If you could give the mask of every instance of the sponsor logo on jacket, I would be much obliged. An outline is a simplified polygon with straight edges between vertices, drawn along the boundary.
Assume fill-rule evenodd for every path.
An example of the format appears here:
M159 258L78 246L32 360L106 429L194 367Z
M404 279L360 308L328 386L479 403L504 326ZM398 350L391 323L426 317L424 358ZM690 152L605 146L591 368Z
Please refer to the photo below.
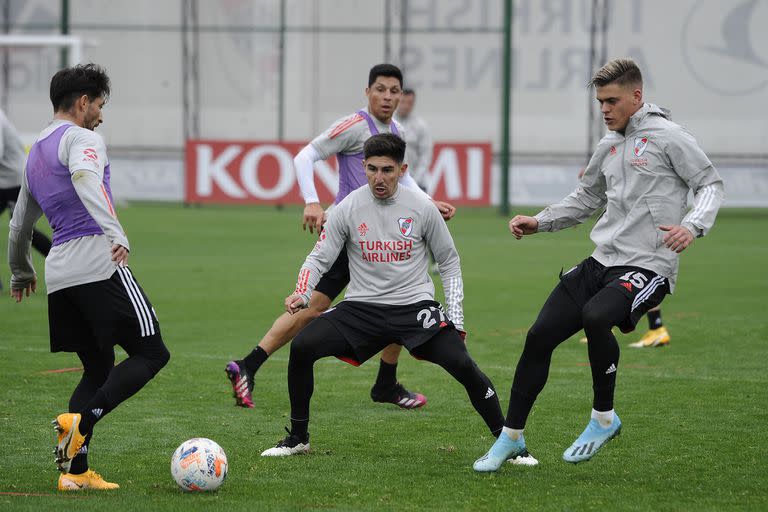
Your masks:
M357 242L360 246L362 254L362 260L367 262L382 263L388 263L408 260L412 258L413 241L409 240L361 240Z

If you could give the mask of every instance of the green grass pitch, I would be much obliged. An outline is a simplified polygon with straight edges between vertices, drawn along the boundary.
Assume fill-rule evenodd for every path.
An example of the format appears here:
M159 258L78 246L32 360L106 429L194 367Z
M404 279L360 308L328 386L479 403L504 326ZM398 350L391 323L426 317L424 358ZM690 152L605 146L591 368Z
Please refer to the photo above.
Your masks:
M123 487L114 493L57 494L50 420L64 410L80 373L48 371L79 366L74 354L49 354L45 290L18 306L7 297L8 265L0 269L5 286L0 307L0 427L3 461L0 470L0 510L252 510L768 510L767 312L768 214L765 210L724 210L711 233L683 253L677 292L663 303L663 316L673 338L669 348L639 350L625 347L647 327L643 319L636 334L618 337L622 348L616 404L624 424L623 433L590 462L575 466L564 463L560 455L586 424L592 401L586 349L575 337L555 351L548 383L527 424L526 439L541 465L531 468L506 465L497 475L475 475L470 466L493 442L460 386L439 368L404 355L399 368L399 380L430 398L424 410L407 411L371 402L368 394L378 366L376 358L357 369L332 359L316 364L316 387L312 405L312 455L278 460L258 456L282 437L289 410L286 377L288 349L276 353L257 376L254 410L236 409L223 369L227 360L247 354L281 311L284 296L293 289L297 272L314 239L299 227L299 208L186 208L175 205L129 205L118 212L132 244L131 268L155 305L172 361L146 388L98 424L91 450L91 466ZM462 258L466 297L464 302L470 352L496 385L505 411L513 373L529 326L557 280L558 270L574 265L592 251L588 226L516 240L507 231L507 221L491 210L461 209L450 225ZM171 479L168 460L178 443L195 436L211 437L225 448L230 464L229 477L218 493L197 495L180 493ZM6 254L7 214L0 228L0 252ZM35 253L35 264L42 281L43 262Z

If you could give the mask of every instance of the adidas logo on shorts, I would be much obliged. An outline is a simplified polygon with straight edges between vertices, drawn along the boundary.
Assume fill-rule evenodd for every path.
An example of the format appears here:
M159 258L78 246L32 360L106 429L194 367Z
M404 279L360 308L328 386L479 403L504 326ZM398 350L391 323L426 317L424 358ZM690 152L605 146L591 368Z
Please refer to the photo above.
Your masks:
M493 389L489 387L487 390L487 391L484 398L487 399L493 397L495 393Z

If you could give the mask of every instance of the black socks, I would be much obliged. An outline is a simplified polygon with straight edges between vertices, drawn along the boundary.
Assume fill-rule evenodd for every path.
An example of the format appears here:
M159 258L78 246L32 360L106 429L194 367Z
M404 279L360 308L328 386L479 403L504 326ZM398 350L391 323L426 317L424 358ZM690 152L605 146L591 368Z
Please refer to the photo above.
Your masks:
M662 328L663 324L661 316L661 310L652 310L647 313L647 316L649 325L649 329L655 329Z
M397 367L397 363L393 364L386 363L383 359L380 362L379 370L374 388L378 390L385 390L394 387L397 382L396 377Z
M261 365L266 361L269 356L260 346L257 346L250 354L243 359L244 365L247 371L253 375L257 372Z

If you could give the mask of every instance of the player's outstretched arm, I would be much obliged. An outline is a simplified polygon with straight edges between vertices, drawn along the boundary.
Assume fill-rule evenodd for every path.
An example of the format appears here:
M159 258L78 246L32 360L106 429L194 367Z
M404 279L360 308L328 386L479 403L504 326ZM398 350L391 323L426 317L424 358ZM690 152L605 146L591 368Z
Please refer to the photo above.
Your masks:
M528 235L537 233L538 229L538 220L533 217L521 215L517 215L509 221L509 228L515 238L519 240L521 239L523 235Z
M319 198L314 183L314 163L321 159L320 154L311 143L306 146L297 154L293 160L298 182L302 196L305 201L305 207L303 215L302 227L305 231L308 227L311 232L320 231L323 221L324 211L319 202Z
M600 171L602 159L609 153L610 141L604 138L598 145L582 175L578 186L568 195L558 202L550 205L534 216L537 222L536 231L554 232L580 224L585 221L595 212L607 204L606 188L607 184L604 174ZM520 232L516 234L510 222L510 229L518 239L526 233Z

